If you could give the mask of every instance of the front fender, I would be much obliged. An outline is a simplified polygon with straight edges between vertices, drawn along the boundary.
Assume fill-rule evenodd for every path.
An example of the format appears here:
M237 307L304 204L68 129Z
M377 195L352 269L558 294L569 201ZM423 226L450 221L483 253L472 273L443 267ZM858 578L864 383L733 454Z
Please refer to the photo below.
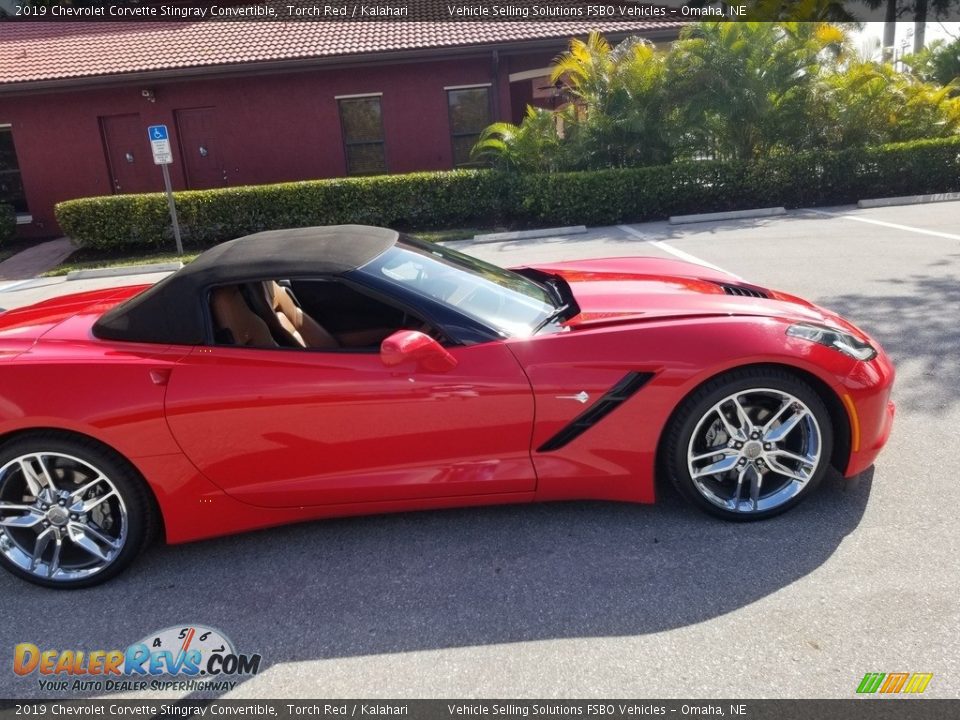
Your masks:
M776 318L745 316L711 316L655 321L624 326L582 330L510 341L509 346L526 372L534 393L537 413L530 446L538 477L537 497L541 500L587 498L653 502L657 448L663 431L676 407L700 384L730 369L749 365L770 364L792 367L815 377L837 394L858 363L837 351L785 334L790 322ZM565 445L545 451L536 450L563 429L631 372L650 373L650 380L614 410ZM585 392L590 400L582 404L573 398Z

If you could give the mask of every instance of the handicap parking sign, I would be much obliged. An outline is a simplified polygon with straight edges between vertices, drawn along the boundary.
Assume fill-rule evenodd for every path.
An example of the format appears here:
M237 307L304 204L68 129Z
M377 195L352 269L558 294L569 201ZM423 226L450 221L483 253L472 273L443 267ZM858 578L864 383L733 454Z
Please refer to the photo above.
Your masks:
M153 155L154 163L158 165L166 165L172 163L172 152L166 125L156 125L148 127L148 137L150 141Z

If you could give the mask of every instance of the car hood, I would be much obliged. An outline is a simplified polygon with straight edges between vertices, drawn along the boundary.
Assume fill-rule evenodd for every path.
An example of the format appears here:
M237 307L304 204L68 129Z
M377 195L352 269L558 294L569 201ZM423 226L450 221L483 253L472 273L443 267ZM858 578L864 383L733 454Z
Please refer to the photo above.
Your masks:
M562 277L569 285L580 310L578 314L565 322L571 328L698 316L749 316L778 317L792 322L804 321L853 327L833 313L798 297L746 282L734 275L709 267L677 260L647 257L630 257L577 261L537 265L533 269Z

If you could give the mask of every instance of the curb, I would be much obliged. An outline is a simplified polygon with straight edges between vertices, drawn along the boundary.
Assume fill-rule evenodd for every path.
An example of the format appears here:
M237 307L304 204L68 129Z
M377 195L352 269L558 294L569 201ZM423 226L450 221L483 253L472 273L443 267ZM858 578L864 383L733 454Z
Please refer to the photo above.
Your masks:
M67 281L108 277L114 277L130 275L176 271L183 267L183 262L173 262L169 263L160 263L103 268L70 271L66 276Z
M473 241L483 243L530 239L548 237L564 236L587 233L587 228L583 225L571 226L520 231L515 231L478 235L474 236Z
M857 204L859 208L869 208L904 205L932 203L952 201L960 200L960 192L950 192L948 193L940 193L909 196L902 196L885 198L865 199L859 200Z
M773 207L771 208L766 208L708 213L673 216L669 218L669 224L679 224L703 222L777 216L786 214L785 207Z

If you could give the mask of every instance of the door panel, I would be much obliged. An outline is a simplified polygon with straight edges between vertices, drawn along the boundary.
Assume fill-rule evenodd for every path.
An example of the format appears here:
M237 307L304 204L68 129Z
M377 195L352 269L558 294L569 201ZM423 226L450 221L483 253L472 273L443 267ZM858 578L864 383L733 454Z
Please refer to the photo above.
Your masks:
M142 124L138 113L100 117L100 121L105 153L111 178L111 185L114 193L138 193L159 191L163 189L160 170L154 164L148 139L146 125Z
M529 450L534 408L530 385L514 357L502 344L492 343L450 349L460 364L444 374L419 371L412 367L385 368L378 354L256 349L227 347L199 348L177 365L170 378L166 403L169 426L182 449L206 476L236 498L260 506L297 506L535 491L536 481Z
M226 184L223 166L216 138L216 129L214 119L214 107L175 110L175 115L180 145L188 187L192 189L202 189L222 186Z

